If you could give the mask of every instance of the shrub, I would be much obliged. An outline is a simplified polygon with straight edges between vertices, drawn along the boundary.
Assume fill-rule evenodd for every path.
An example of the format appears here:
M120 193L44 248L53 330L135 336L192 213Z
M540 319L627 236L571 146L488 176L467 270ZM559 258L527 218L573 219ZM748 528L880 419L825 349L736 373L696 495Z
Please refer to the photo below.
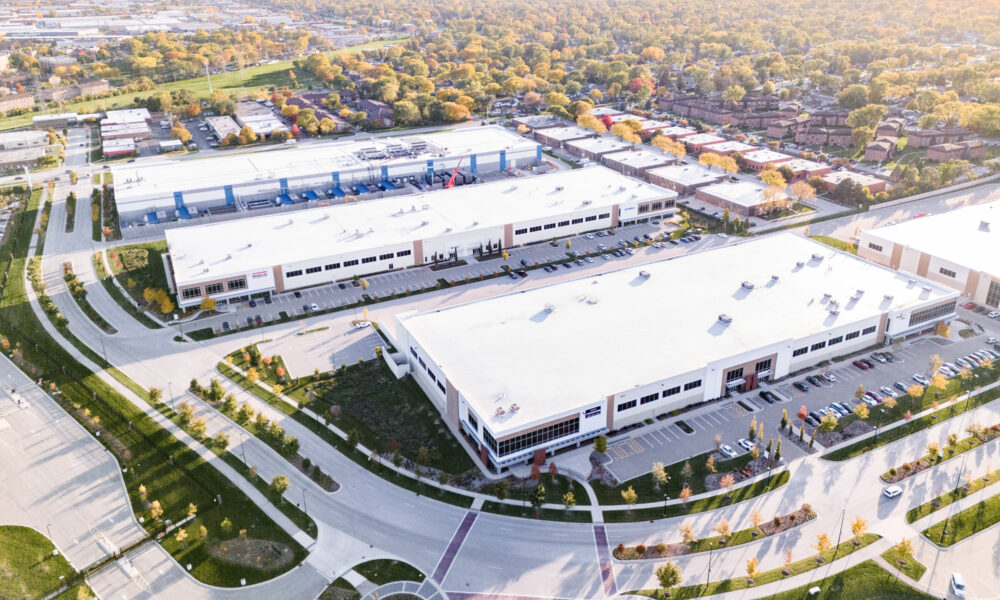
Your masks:
M661 555L665 554L667 551L667 546L666 544L661 542L657 544L656 549L658 554Z
M636 548L636 552L640 557L645 555L647 548L644 544L639 544Z

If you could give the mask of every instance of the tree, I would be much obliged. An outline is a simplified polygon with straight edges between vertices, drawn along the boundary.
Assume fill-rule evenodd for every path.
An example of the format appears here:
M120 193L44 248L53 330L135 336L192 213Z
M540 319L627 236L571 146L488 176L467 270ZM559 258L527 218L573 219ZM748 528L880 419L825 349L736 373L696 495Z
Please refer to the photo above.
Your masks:
M869 410L868 405L862 402L854 407L854 413L858 419L863 421L867 419L870 413Z
M854 394L855 399L859 401L864 399L866 395L866 391L863 385L859 385Z
M171 129L170 134L171 138L178 140L183 144L187 144L191 139L192 135L185 127L181 125L177 125Z
M642 143L640 137L627 124L619 122L611 126L609 130L611 133L619 137L625 141L636 144Z
M162 390L159 388L151 387L148 391L148 400L151 405L155 406L160 403L162 396Z
M821 555L826 552L832 548L832 543L826 533L822 533L817 536L817 542L811 546ZM822 560L822 557L818 557L818 560Z
M897 556L897 561L900 566L905 565L906 561L913 557L914 552L911 540L906 537L894 546Z
M682 537L683 543L690 543L694 541L693 529L691 524L687 522L682 522L684 523L679 524L678 529Z
M760 526L763 521L763 516L759 510L754 509L750 517L750 521L754 529L759 530Z
M916 400L922 398L924 394L924 387L919 384L914 383L907 388L907 395Z
M194 409L192 405L185 401L180 404L177 409L178 414L182 425L186 426L190 422L192 418L194 413Z
M857 109L866 105L869 100L869 91L866 85L860 84L853 84L844 89L837 97L837 103L842 107L850 109Z
M749 427L748 438L751 441L755 441L757 434L757 421L756 416L753 416Z
M693 467L687 459L681 469L680 474L686 486L690 482L694 475Z
M204 436L206 432L206 419L199 417L193 419L190 424L191 433L197 438L200 438Z
M188 517L192 517L196 515L197 513L198 508L195 504L191 503L190 502L187 508L187 515Z
M494 493L498 501L502 502L508 497L510 488L509 483L505 480L501 480L496 483L494 490Z
M785 179L780 172L772 168L768 168L761 171L760 178L763 183L783 189L787 184Z
M759 576L760 572L757 557L752 557L746 561L746 569L747 577L752 580Z
M822 418L820 422L819 429L825 432L830 432L837 428L838 421L837 417L832 414L825 414Z
M163 510L158 500L153 500L150 504L149 510L150 516L154 521L158 521L163 514Z
M220 529L223 534L227 536L231 534L232 528L232 523L227 516L220 524Z
M209 297L203 297L203 298L200 304L200 309L204 311L214 311L216 308L216 301Z
M630 486L626 489L621 491L621 496L626 505L628 505L630 513L638 498L638 494L634 490L632 486Z
M722 94L722 99L733 104L737 104L742 100L746 93L746 89L739 85L733 85L728 87Z
M602 435L595 438L594 445L594 451L600 454L603 454L607 452L607 437Z
M886 115L888 111L886 106L878 104L868 104L851 111L846 120L846 124L853 129L861 127L870 127L874 129L877 125Z
M656 577L661 588L668 597L671 589L677 586L682 582L682 576L680 568L671 560L656 568Z
M868 525L867 521L859 515L852 521L851 526L852 535L856 538L859 538L867 531Z
M655 487L659 490L666 486L667 482L669 481L669 477L665 470L664 466L662 462L657 462L653 464L651 472Z
M686 484L680 492L679 496L686 508L687 503L692 495L691 489Z
M567 491L562 497L563 502L565 510L568 511L576 505L575 496L572 491Z
M705 465L707 470L711 473L716 473L716 469L714 455L709 455L706 461Z
M797 181L799 182L792 183L789 189L790 195L797 201L802 202L812 200L816 195L816 190L808 183L804 181Z
M215 436L214 441L214 446L219 449L224 450L228 448L229 442L229 437L225 432L220 432Z
M782 415L780 425L780 429L785 429L789 425L789 421L787 411L787 409L782 408Z
M587 128L599 133L605 133L607 130L606 126L595 116L588 114L583 114L578 116L576 121L579 126Z
M723 542L727 541L732 534L731 524L725 519L721 519L712 529L721 537Z
M253 129L249 126L245 125L240 130L238 137L241 140L245 140L245 143L255 143L257 140L257 136Z
M281 496L290 487L290 483L287 477L279 474L275 476L270 484L269 489L271 492L277 496Z
M188 536L187 532L184 528L177 529L176 538L176 542L183 544Z
M732 473L727 473L722 476L719 483L721 487L727 489L727 497L731 492L735 483L735 479Z

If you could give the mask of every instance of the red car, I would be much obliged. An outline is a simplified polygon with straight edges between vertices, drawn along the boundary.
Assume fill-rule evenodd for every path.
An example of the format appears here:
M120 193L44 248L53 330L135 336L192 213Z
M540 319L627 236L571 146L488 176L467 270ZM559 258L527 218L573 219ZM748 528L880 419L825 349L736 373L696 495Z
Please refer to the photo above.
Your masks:
M973 302L969 302L965 304L964 303L963 308L968 309L970 310L975 308L976 304Z
M855 360L852 364L856 367L864 371L868 371L870 367L866 364L860 360Z

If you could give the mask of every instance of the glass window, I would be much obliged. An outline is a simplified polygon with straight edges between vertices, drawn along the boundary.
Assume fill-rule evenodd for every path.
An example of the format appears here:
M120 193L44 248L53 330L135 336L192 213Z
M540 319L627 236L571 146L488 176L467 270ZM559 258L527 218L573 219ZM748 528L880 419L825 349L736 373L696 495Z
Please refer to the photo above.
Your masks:
M696 381L689 382L684 385L684 390L686 391L697 388L701 387L703 381L699 380L694 380Z
M205 290L206 295L218 294L223 292L223 283L214 283L206 285Z
M187 288L182 291L182 295L184 299L196 298L201 296L201 287L195 287L193 288Z
M394 254L390 252L390 253L383 254L379 255L379 260L386 260L394 258Z
M500 457L556 439L575 434L579 432L579 414L564 421L502 441L498 443L488 430L483 429L483 436L487 444L496 455Z
M869 248L878 252L882 252L884 248L880 245L873 243L869 242L868 247Z
M320 272L322 269L322 267L318 266L314 267L306 268L305 273L307 274L311 274Z
M844 336L839 336L832 338L828 341L828 345L830 346L838 344L842 342L844 338L842 337Z
M810 349L812 351L816 351L826 347L826 343L825 341L823 342L819 342L812 345Z
M743 377L743 368L741 368L730 370L732 371L727 372L726 377L726 382L734 381Z
M547 229L552 229L556 227L556 224L554 223L544 224L544 229L549 230Z
M366 264L369 263L375 262L377 260L375 256L370 256L372 257L367 257L363 258L361 262Z
M601 219L606 219L610 218L610 213L603 213L605 214L600 214L599 217Z
M396 257L400 257L409 256L412 254L411 250L404 250L396 253Z
M808 351L808 347L803 347L793 351L792 356L795 357L803 355L807 353Z
M862 335L868 335L873 333L877 330L877 326L871 326L864 328L862 331Z
M528 229L527 228L524 228L520 229L514 231L515 235L522 235L527 233L528 231Z
M590 408L585 411L585 418L588 418L600 415L602 411L602 407L600 406Z
M570 221L562 221L558 223L558 226L561 227L569 226L570 225Z
M446 390L445 386L441 381L437 381L437 386L442 393L446 393Z
M232 280L227 283L227 286L230 291L244 289L247 287L246 278L239 278L241 279Z
M531 232L536 232L541 230L543 228L540 226L533 226L528 230Z
M675 386L664 391L663 393L663 397L667 397L678 394L681 390L680 386Z
M640 404L646 404L654 401L659 399L659 392L647 395L640 398Z
M956 278L957 274L955 271L947 269L943 267L942 266L939 270L940 274L944 275L951 278Z
M649 205L647 204L640 204L638 208L638 213L640 214L644 213L649 212Z
M303 272L300 268L299 270L295 270L291 271L285 273L285 277L288 278L300 276L304 273Z
M478 422L474 415L470 412L468 412L466 417L467 421L471 428L474 432L478 431Z
M348 260L343 263L345 267L351 266L355 266L359 264L359 262L356 258L352 260Z
M911 313L909 324L911 326L937 318L955 312L956 301L952 301L944 304Z
M585 221L589 222L598 220L596 216L587 216L586 218L585 216Z
M846 334L845 339L848 340L854 339L860 336L860 331L856 331L851 333Z
M771 369L772 361L771 359L767 359L762 361L758 361L755 366L755 372L759 373L759 372Z
M584 219L582 218L574 218L576 219L572 219L571 223L574 224L579 224L584 222Z
M617 410L619 412L623 412L628 410L637 406L637 400L632 400L618 405Z
M333 263L325 265L325 270L333 270L339 268L340 268L340 263Z
M1000 305L1000 282L992 279L984 303L991 307L996 308Z

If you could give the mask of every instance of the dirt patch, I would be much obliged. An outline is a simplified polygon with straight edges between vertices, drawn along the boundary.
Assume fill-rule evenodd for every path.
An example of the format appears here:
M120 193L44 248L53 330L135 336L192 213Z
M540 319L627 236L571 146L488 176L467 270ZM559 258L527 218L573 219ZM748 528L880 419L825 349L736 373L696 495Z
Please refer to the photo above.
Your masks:
M705 479L705 483L706 491L713 491L721 489L721 480L726 475L732 475L734 479L734 485L768 471L768 460L761 456L743 465L741 469L732 471L713 473L708 475ZM715 453L716 461L720 461L726 459L722 454ZM776 463L773 467L779 467Z
M215 558L231 564L268 571L281 569L290 564L294 559L294 554L288 545L272 541L238 537L213 544L208 549L208 553Z
M821 431L816 433L816 441L826 448L828 448L834 445L873 431L875 428L867 423L860 420L856 420L840 431L823 432Z
M659 559L686 555L692 552L693 545L684 542L668 544L663 543L648 547L643 545L627 547L620 543L613 551L614 557L619 560L630 560ZM804 504L799 510L782 516L775 516L772 520L761 523L759 530L747 543L778 534L803 524L815 518L816 514L809 506ZM724 547L725 543L720 541L719 548Z

